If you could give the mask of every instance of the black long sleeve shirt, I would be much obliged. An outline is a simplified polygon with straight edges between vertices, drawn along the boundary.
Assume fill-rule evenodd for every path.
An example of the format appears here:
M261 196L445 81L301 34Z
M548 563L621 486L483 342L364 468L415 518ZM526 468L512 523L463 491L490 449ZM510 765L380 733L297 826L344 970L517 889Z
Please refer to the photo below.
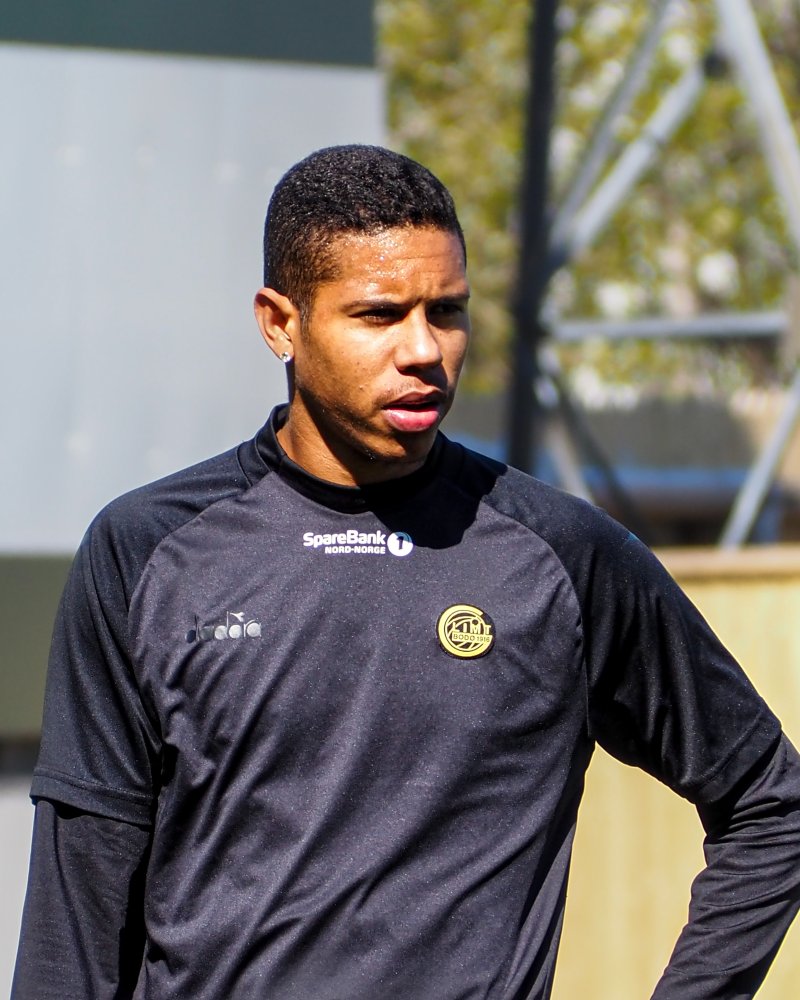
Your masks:
M774 717L703 620L645 547L600 511L440 438L424 469L402 480L363 489L339 487L311 478L285 458L274 435L279 412L253 442L115 501L94 522L79 552L60 608L49 671L42 749L31 792L40 803L14 999L49 997L226 998L266 996L280 1000L443 1000L460 997L544 1000L551 990L569 860L584 775L595 743L651 773L697 805L706 827L708 867L695 884L691 915L656 997L730 999L752 995L798 904L800 765Z

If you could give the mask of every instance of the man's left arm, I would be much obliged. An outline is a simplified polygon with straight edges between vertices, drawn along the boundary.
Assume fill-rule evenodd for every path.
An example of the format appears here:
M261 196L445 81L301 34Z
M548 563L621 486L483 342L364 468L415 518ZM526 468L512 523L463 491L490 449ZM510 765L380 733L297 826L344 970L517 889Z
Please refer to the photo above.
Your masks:
M707 866L693 883L689 917L652 1000L742 1000L753 997L763 980L791 922L800 907L800 756L784 735L772 755L760 763L719 802L697 805L707 834L704 845Z
M653 1000L744 1000L755 995L800 903L800 761L776 718L694 606L647 549L623 529L612 527L590 559L578 591L584 595L589 692L590 733L605 749L623 761L648 771L696 806L706 830L706 866L693 885L689 917Z

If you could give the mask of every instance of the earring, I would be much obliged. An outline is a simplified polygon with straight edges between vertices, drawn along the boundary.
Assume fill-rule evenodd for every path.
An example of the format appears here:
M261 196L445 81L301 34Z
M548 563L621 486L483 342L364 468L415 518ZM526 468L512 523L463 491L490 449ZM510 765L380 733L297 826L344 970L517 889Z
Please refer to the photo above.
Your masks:
M288 364L292 359L290 352L285 351L280 355L280 359L284 364Z

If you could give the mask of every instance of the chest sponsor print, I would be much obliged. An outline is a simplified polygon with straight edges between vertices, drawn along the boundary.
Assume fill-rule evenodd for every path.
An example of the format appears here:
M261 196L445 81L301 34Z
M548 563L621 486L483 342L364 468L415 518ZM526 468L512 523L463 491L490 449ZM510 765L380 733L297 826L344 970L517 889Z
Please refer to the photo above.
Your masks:
M396 557L404 557L410 554L414 548L413 540L407 532L398 531L388 534L383 531L361 532L356 529L350 529L340 532L316 533L312 531L305 531L302 537L304 547L314 550L321 550L324 555L384 555L389 554Z

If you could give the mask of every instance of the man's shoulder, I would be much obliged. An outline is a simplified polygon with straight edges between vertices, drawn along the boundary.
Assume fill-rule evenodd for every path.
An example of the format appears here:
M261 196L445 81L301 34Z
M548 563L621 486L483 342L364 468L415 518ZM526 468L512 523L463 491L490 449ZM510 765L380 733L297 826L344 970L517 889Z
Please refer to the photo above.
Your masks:
M131 490L114 499L101 511L101 515L115 517L135 515L145 510L177 509L188 513L205 508L220 499L248 488L250 484L239 460L239 450L244 446L240 445Z
M511 529L530 532L554 554L582 603L605 602L609 610L624 592L631 596L635 590L675 594L677 588L650 549L627 528L594 504L541 481L521 471L468 449L463 449L459 479L475 495L480 492L480 502L499 518L507 520Z
M517 522L535 532L556 548L572 547L593 542L600 544L629 537L630 533L597 506L504 463L465 446L450 442L450 447L460 451L460 462L451 465L458 468L457 478L460 486L468 492L480 493L483 501L497 512Z
M238 454L246 443L125 493L108 503L94 518L85 535L81 548L96 558L106 559L111 552L116 562L135 575L163 539L201 514L214 504L242 493L251 486Z

